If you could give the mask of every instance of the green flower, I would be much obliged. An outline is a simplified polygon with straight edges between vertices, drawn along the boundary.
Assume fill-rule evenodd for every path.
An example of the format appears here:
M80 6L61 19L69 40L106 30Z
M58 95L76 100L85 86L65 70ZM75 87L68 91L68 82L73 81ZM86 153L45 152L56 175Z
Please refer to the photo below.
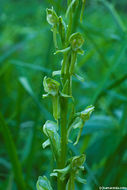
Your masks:
M49 93L48 94L53 96L57 95L59 91L59 87L60 85L57 81L45 76L43 82L43 84L45 92Z
M49 181L46 176L41 177L43 176L39 176L36 186L37 190L53 190Z
M87 182L85 180L80 178L79 176L79 172L83 170L84 170L84 166L83 166L86 159L86 157L83 153L82 155L71 157L73 158L69 159L69 163L68 164L65 168L59 169L54 169L52 174L51 172L51 176L56 176L57 178L59 172L61 175L60 179L63 181L63 180L68 179L69 182L71 175L73 175L77 181L77 177L79 182L79 178L81 183L82 180L82 184L83 183Z
M53 26L57 24L59 21L58 17L56 13L53 9L54 8L50 9L46 9L47 15L47 20L49 24Z
M81 118L82 118L84 122L88 120L89 120L90 116L94 110L95 107L91 105L92 106L87 106L87 108L81 112Z
M79 33L74 33L70 36L69 41L71 45L72 49L72 50L76 51L80 49L82 46L84 42L84 40L81 34L78 32Z
M43 84L45 92L47 92L47 94L45 94L44 93L43 98L50 96L52 97L53 111L53 115L56 121L57 120L58 120L60 116L60 110L59 95L59 87L60 85L57 81L45 76L43 82Z
M79 156L75 156L72 158L71 165L71 166L74 171L77 171L81 169L84 169L84 167L82 166L84 163L86 159L86 156L83 154Z
M68 138L72 129L79 129L79 130L76 141L75 141L74 145L77 145L79 141L82 131L86 121L89 120L90 116L94 110L94 106L90 105L92 106L87 106L86 109L81 112L76 113L76 116L70 126L68 130Z
M58 126L56 122L52 121L48 121L50 120L46 121L46 122L43 127L43 131L48 138L48 140L46 140L43 144L43 148L47 147L49 145L51 146L53 154L55 159L58 160L60 155L60 137L58 133Z

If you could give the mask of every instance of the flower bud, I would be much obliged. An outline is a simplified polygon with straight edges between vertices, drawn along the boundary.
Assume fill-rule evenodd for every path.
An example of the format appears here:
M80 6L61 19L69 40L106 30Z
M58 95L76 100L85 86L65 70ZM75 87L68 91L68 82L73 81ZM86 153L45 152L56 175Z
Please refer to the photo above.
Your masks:
M52 7L52 9L48 9L46 10L47 14L47 20L49 24L53 26L57 24L58 22L58 16L57 15L53 9Z

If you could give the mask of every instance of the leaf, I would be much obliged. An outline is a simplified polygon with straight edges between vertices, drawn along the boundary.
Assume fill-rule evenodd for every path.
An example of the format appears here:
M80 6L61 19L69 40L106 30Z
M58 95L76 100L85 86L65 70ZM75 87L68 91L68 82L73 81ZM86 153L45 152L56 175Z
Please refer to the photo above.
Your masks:
M92 101L91 99L92 104L96 104L95 103L98 99L98 98L104 89L104 86L105 88L107 82L109 81L110 77L112 74L116 69L121 62L121 60L123 57L127 47L126 39L122 44L119 50L115 55L112 61L111 65L105 75L104 78L103 78L98 86L98 87L95 92L95 93L92 97Z
M126 27L123 22L116 10L112 4L106 0L99 0L100 2L104 4L104 5L111 14L119 29L123 32L127 31L126 30Z
M35 97L34 93L27 79L28 78L22 77L20 77L19 80L24 87L27 91L32 97Z
M15 65L20 67L27 68L31 69L35 71L36 70L37 71L41 71L46 73L49 74L51 73L51 70L49 69L36 64L28 63L18 60L11 60L11 64Z
M80 16L80 22L82 22L83 15L85 7L86 1L87 0L82 0L82 6Z
M46 176L40 177L42 176L39 176L36 186L37 190L53 190L49 181Z
M25 146L23 147L22 154L22 158L21 159L23 163L28 157L29 153L31 149L31 145L33 136L33 131L32 131L34 127L35 126L32 126L32 130L30 130L27 136L27 138L25 142Z
M0 74L0 77L6 73L9 68L10 64L7 63L1 66Z
M9 161L8 161L4 158L1 157L0 160L0 165L3 167L7 168L9 171L11 169L11 165Z
M66 12L66 17L67 17L74 4L76 1L77 0L72 0L68 7L68 8Z
M19 189L26 190L26 184L24 180L22 169L20 163L17 153L17 152L14 141L13 139L10 131L8 125L7 125L5 120L2 114L0 112L0 130L2 133L3 138L8 152L8 156L9 155L13 170L17 186Z
M51 117L51 115L46 109L43 104L43 106L40 105L40 103L36 97L33 90L32 89L32 88L27 78L25 77L20 77L19 80L23 87L33 99L37 106L43 114L43 116L46 120L48 117Z
M5 53L1 53L3 54L0 56L0 64L4 62L7 58L17 51L18 51L26 44L24 43L25 41L21 42L16 44L17 45L11 46L9 50L5 50L7 51Z
M94 113L94 116L85 124L85 128L83 129L82 134L83 136L87 134L100 133L104 131L105 133L117 130L116 123L117 122L113 120L112 117L100 115L96 116Z

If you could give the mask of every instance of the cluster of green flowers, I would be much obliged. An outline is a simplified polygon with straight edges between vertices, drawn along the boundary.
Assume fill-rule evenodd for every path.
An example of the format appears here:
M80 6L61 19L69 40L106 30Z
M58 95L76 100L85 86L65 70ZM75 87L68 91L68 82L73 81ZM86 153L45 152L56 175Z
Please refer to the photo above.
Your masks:
M74 103L74 99L72 95L72 76L76 76L75 71L75 67L77 60L77 54L82 54L84 53L81 48L84 42L83 36L79 32L75 33L71 33L71 25L73 12L78 5L78 1L74 0L73 1L69 1L69 3L66 15L69 15L69 19L70 21L68 27L64 22L61 16L58 17L56 13L53 9L47 9L47 19L48 23L52 26L53 37L54 43L56 50L55 54L59 53L63 53L63 59L61 62L61 70L53 72L53 77L56 75L60 75L61 83L53 79L46 76L43 81L44 89L47 94L42 95L45 98L50 96L52 100L54 121L46 121L43 127L43 133L47 136L47 140L43 144L43 148L50 146L52 150L55 162L56 160L57 169L54 169L50 176L56 176L58 183L58 190L74 190L74 181L76 180L82 183L86 183L86 181L80 177L80 171L84 170L83 164L84 164L86 157L84 154L74 156L68 159L67 158L67 147L68 143L73 143L74 147L78 143L81 135L81 133L86 121L90 118L90 116L94 109L94 106L89 106L84 110L80 112L75 112ZM37 182L37 190L53 190L50 183L46 176L39 178ZM68 108L68 101L70 98L72 101L72 112L70 116L67 122ZM78 133L75 142L69 139L70 135L76 129L78 129ZM57 35L61 35L60 36L62 47L61 49L58 49ZM83 12L85 1L82 1L81 19Z

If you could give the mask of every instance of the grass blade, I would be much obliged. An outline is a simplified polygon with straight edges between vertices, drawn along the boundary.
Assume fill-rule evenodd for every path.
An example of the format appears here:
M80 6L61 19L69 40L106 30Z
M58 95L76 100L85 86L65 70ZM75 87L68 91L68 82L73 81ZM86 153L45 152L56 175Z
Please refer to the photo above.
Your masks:
M51 114L50 114L43 105L43 108L40 104L40 103L36 97L33 91L29 82L26 77L20 77L19 80L23 87L33 99L36 104L40 110L43 114L44 119L51 118L52 118Z
M12 64L13 64L20 67L27 68L38 71L40 71L44 72L48 74L51 74L51 70L45 68L39 65L35 65L33 64L27 63L20 61L16 60L12 60L11 63Z
M119 29L123 32L127 31L126 30L126 28L124 24L119 15L115 9L113 5L105 0L101 0L99 1L103 3L103 4L108 10L111 14Z
M119 65L122 58L125 52L127 45L126 43L123 43L122 46L117 54L113 60L110 67L109 68L105 76L101 82L100 83L99 87L96 91L94 97L93 95L92 102L90 103L94 104L95 104L95 103L103 90L108 80L117 67Z
M18 157L16 148L11 134L8 126L6 123L4 118L2 114L0 112L0 126L3 137L4 138L5 144L7 148L8 154L10 158L14 174L16 183L19 190L26 190L26 187L22 171L20 163Z

